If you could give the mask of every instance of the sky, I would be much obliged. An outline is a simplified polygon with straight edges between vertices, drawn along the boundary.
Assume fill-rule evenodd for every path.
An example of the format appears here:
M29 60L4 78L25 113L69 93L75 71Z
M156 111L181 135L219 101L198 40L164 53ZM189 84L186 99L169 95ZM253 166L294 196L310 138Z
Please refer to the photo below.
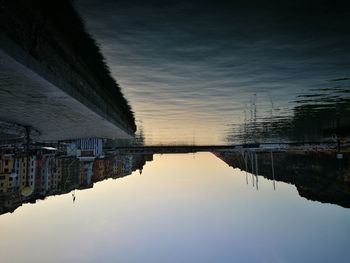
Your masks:
M286 116L291 115L297 97L322 88L332 88L331 80L349 77L350 59L349 8L338 1L269 1L265 3L257 1L119 1L76 0L75 5L86 24L87 30L96 40L100 47L113 76L121 86L135 113L138 127L145 135L147 144L226 144L233 127L243 123L250 118L253 103L257 111L256 118L265 118L271 115Z

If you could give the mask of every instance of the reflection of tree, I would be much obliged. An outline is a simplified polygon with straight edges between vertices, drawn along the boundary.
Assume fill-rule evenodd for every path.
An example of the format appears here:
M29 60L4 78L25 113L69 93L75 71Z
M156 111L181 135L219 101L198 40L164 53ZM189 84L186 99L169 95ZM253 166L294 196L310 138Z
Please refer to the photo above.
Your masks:
M135 134L135 145L140 146L144 145L145 139L143 126L143 122L141 121L140 120L137 126L138 128L137 127L137 132Z
M296 101L296 105L293 110L293 115L289 117L278 116L262 118L257 121L247 123L234 127L233 132L228 136L228 140L232 142L254 142L258 141L263 142L269 141L273 142L280 141L305 141L320 140L334 136L346 137L350 135L350 100L348 87L344 88L334 87L336 88L319 90L317 94L312 94L300 95Z
M345 207L350 208L350 186L349 181L350 161L347 156L341 160L334 158L334 153L324 152L274 152L271 159L272 153L266 153L258 153L258 159L259 175L271 180L275 180L290 183L296 186L300 196L316 201L335 204ZM253 173L249 166L247 170L246 161L241 153L229 152L219 152L214 154L230 166ZM274 164L273 169L271 169L272 159Z

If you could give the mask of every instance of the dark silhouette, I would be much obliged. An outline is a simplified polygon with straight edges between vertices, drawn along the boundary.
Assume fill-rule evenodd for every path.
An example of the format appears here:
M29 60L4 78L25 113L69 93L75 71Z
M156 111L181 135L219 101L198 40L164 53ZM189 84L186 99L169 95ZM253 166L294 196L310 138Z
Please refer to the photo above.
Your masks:
M110 71L100 50L96 42L86 31L83 21L73 7L72 1L68 0L55 0L51 1L39 0L21 0L7 1L1 2L0 11L0 33L4 34L27 52L42 63L55 75L66 76L72 86L87 99L93 104L97 104L102 109L108 105L113 105L107 111L110 115L115 114L120 120L122 126L129 130L136 131L135 118L130 106L121 91L120 87L112 77ZM87 90L87 85L76 80L75 75L80 76L92 89L93 93ZM98 94L102 98L102 102L97 102L93 92Z
M289 183L295 185L298 191L299 195L307 199L325 203L330 203L339 205L348 208L350 207L350 196L349 171L350 165L348 156L346 153L343 159L337 159L335 152L327 151L283 151L277 152L277 151L254 153L259 156L255 167L258 167L258 170L253 167L246 166L246 160L244 157L249 155L249 151L245 152L217 152L214 154L233 168L237 168L253 174L257 174L273 181L273 188L276 189L275 180Z

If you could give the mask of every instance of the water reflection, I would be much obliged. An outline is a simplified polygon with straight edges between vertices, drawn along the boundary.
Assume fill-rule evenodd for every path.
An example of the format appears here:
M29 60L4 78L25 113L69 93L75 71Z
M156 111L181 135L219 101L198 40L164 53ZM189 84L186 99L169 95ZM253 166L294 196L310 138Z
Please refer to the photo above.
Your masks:
M100 45L113 75L120 83L135 112L137 119L143 120L146 140L147 144L174 144L179 143L218 144L227 143L227 133L232 133L230 123L236 128L244 123L244 109L249 123L251 107L256 93L256 133L266 132L262 138L267 138L274 133L274 138L291 139L289 134L285 135L285 129L292 125L294 108L301 106L298 96L323 94L325 89L333 90L336 86L349 90L349 81L350 54L349 9L342 1L267 1L210 1L182 0L166 2L158 1L117 1L77 0L76 5L77 9L86 23L88 29ZM228 142L241 143L243 138L230 137ZM247 140L255 140L253 136L246 136ZM271 123L271 107L273 118L277 121ZM280 123L284 128L280 131Z
M350 163L347 155L342 154L340 159L338 159L335 151L325 151L321 149L307 149L309 150L279 151L272 150L263 152L249 151L234 152L230 151L222 152L216 152L215 155L234 168L238 168L251 174L246 174L246 184L250 183L258 190L258 175L273 181L273 186L276 190L275 181L279 181L289 183L295 185L300 196L310 200L326 203L336 204L350 209Z
M253 94L251 102L244 111L244 123L237 125L232 125L232 129L227 137L228 142L279 142L328 141L340 139L345 143L349 142L350 134L350 82L348 78L329 80L327 83L328 87L310 89L306 92L298 95L296 99L289 102L294 106L290 112L281 112L274 107L273 101L271 101L270 112L261 112L260 107L258 94Z
M55 148L46 146L35 149L30 149L28 153L22 149L9 145L0 149L0 213L13 212L24 203L34 203L39 199L44 199L48 196L68 193L76 189L83 189L92 188L95 183L111 178L116 179L130 175L134 171L139 170L140 175L145 162L153 159L153 154L125 154L109 153L106 155L102 148L102 139L94 138L89 139L81 139L63 146L58 150ZM73 203L77 197L72 192Z
M140 177L136 173L119 181L108 180L95 184L92 190L75 191L76 201L72 204L72 194L59 195L37 203L25 205L12 214L8 213L0 216L0 223L3 227L0 238L1 244L0 251L4 262L98 262L262 262L307 262L314 260L318 262L347 261L348 250L350 210L334 205L325 205L318 202L310 202L298 196L295 186L276 181L276 191L272 191L272 182L259 176L259 191L247 186L245 180L245 172L230 167L210 153L180 154L156 155L153 161L146 164ZM15 247L18 253L11 253Z
M201 151L212 151L217 157L233 167L245 171L246 183L250 182L258 190L260 176L273 180L273 185L275 190L275 181L287 182L296 186L300 196L304 197L310 200L335 204L350 208L350 165L347 148L343 148L341 153L335 144L317 144L313 145L297 144L268 144L264 145L254 144L240 146L220 148L220 146L196 147L189 146L181 147L146 147L137 145L113 148L108 148L101 138L88 138L47 146L31 145L28 149L20 144L11 144L1 147L0 164L0 213L13 212L24 203L34 203L39 199L44 199L48 196L64 194L72 192L72 201L76 201L75 189L85 189L92 188L95 183L110 178L116 179L130 175L134 171L139 170L140 175L147 161L152 161L154 153L181 153Z

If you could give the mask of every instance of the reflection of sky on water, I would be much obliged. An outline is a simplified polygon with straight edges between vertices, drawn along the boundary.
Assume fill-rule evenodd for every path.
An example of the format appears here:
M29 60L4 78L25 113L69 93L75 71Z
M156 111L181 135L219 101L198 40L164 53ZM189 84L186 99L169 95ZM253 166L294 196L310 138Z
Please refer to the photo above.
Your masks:
M273 191L272 182L259 177L259 192L250 185L246 185L245 173L231 168L208 152L194 155L156 155L154 161L145 166L141 176L137 173L116 181L110 180L96 184L93 189L76 191L76 200L73 206L71 194L52 197L34 204L25 205L14 212L0 217L1 232L1 242L0 251L3 262L60 262L64 261L91 262L259 262L331 262L345 262L348 254L348 246L350 210L338 206L309 201L299 196L294 186L277 182L277 190Z
M258 1L229 4L224 1L207 2L189 1L130 1L107 1L83 0L76 3L91 32L101 47L113 74L121 85L135 112L137 119L142 120L148 143L172 143L176 142L223 143L230 124L241 124L244 120L244 111L251 102L253 94L257 94L258 117L269 116L272 106L279 115L291 114L292 103L299 95L312 89L331 88L330 79L343 78L349 76L350 57L348 9L335 3L323 4L318 1L278 1L262 5Z

